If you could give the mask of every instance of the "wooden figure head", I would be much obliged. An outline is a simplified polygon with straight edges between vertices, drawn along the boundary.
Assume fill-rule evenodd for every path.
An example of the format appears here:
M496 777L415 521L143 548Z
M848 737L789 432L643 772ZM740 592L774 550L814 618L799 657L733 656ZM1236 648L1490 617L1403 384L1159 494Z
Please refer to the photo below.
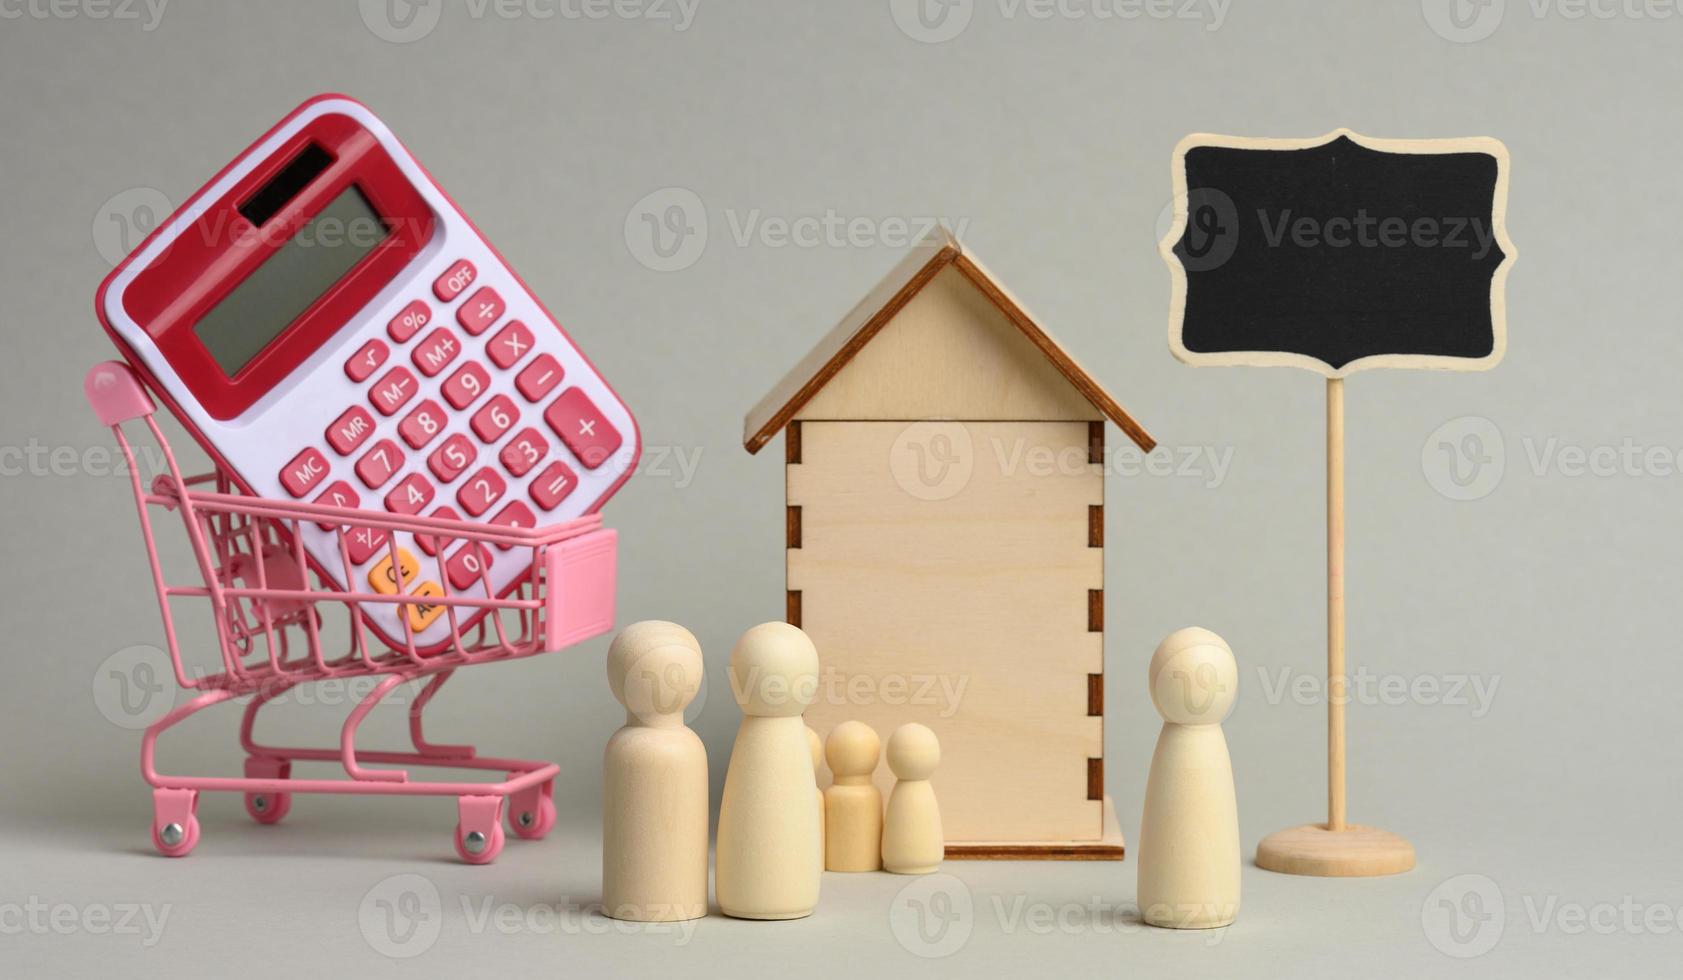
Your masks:
M825 754L830 770L837 781L850 777L861 777L868 779L877 767L881 753L881 741L876 732L862 721L850 720L837 725L831 732L825 744Z
M1149 669L1150 693L1154 705L1166 722L1184 725L1220 724L1236 703L1238 679L1236 660L1226 642L1211 631L1196 626L1175 631L1165 638L1154 653Z
M890 737L887 748L887 760L890 768L899 780L926 780L930 778L939 764L941 756L939 741L933 731L926 726L916 723L908 723L900 726Z
M681 724L683 712L699 692L703 677L703 660L699 644L688 630L676 624L662 621L644 621L630 625L615 638L608 653L607 670L610 686L615 697L638 720L647 725Z
M788 717L801 715L817 695L819 663L816 647L802 630L785 622L769 622L750 628L738 641L731 655L729 675L734 694L745 715L753 717Z

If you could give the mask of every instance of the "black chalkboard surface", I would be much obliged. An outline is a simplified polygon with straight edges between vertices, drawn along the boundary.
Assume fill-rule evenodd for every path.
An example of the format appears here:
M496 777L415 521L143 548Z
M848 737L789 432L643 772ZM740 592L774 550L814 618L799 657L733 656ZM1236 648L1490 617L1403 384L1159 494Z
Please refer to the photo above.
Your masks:
M1176 357L1191 364L1296 365L1334 378L1374 366L1479 370L1494 366L1505 350L1504 281L1515 252L1505 230L1508 161L1506 150L1496 139L1376 140L1341 131L1313 140L1258 139L1205 135L1188 136L1174 153L1176 217L1162 250L1175 277L1169 340Z

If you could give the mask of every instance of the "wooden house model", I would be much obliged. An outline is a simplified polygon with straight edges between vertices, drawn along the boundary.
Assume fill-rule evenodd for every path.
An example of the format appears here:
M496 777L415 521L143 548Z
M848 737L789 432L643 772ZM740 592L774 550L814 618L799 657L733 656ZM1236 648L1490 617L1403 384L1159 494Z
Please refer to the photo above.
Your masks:
M1121 859L1124 843L1103 783L1104 438L1107 418L1145 452L1155 445L1150 436L1082 369L944 228L921 242L745 417L745 447L753 454L783 432L786 446L787 619L813 637L822 663L819 694L805 718L821 737L844 719L864 720L885 740L904 721L927 723L943 742L936 781L949 857ZM886 796L894 781L885 760L875 776Z

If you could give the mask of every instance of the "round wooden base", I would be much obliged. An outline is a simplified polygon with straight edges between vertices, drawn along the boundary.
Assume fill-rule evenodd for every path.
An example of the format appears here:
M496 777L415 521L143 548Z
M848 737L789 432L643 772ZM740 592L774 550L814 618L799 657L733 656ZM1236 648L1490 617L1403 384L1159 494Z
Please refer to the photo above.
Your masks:
M1332 832L1323 824L1308 824L1276 832L1263 839L1257 849L1256 864L1266 870L1287 874L1330 877L1382 876L1410 871L1415 865L1415 850L1407 840L1390 832L1370 827L1349 825L1342 831Z

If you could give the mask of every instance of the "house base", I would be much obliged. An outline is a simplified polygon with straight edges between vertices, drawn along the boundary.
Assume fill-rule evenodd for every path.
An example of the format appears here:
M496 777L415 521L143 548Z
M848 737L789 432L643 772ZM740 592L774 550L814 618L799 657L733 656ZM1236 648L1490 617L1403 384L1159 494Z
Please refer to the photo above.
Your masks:
M1124 839L1111 798L1107 794L1103 800L1103 831L1100 839L1088 841L1028 841L994 842L979 841L947 842L944 857L954 860L1122 861L1125 856Z

